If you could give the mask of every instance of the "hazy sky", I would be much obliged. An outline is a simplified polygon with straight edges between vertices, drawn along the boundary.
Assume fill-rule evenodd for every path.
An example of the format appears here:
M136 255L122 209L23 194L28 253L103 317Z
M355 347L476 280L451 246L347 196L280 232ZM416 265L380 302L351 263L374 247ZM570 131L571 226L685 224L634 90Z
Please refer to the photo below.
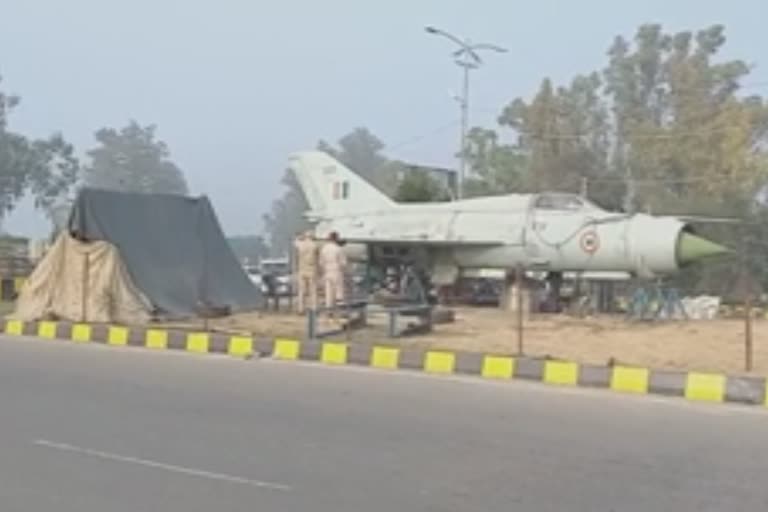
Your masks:
M698 29L713 23L726 24L728 40L724 56L743 59L757 66L749 82L768 82L768 37L765 0L582 0L576 1L458 0L283 0L275 2L259 0L0 0L0 72L5 90L22 95L23 102L11 119L11 129L39 137L59 130L82 151L94 146L93 132L102 126L123 126L131 117L143 124L157 123L159 137L166 141L195 194L209 195L226 230L233 235L259 232L261 217L281 190L280 181L289 152L313 147L320 137L334 141L355 126L366 125L391 147L389 155L427 164L452 165L458 138L458 106L449 94L458 90L460 73L450 59L451 43L423 32L428 23L473 39L509 47L510 54L489 56L484 67L472 75L472 123L492 123L501 107L514 96L530 94L546 74L558 81L604 66L606 50L615 34L632 36L639 23L658 22L670 30ZM14 233L40 235L48 228L44 218L25 203L4 225Z

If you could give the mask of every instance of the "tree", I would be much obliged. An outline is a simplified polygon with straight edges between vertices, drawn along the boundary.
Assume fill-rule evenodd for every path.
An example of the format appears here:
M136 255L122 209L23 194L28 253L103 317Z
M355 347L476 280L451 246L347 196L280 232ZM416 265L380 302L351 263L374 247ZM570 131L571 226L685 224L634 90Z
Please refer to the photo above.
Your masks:
M271 211L263 217L265 228L269 238L269 250L274 255L284 255L289 251L294 236L301 231L308 229L309 225L304 215L308 208L308 203L293 173L286 169L282 180L285 190L283 196L273 202Z
M527 167L520 187L531 191L555 190L576 192L580 190L584 180L600 183L609 172L606 163L606 156L609 150L609 130L607 109L601 97L601 80L597 72L575 77L567 87L557 87L548 79L543 80L538 92L530 102L518 97L505 107L498 119L500 126L513 129L517 136L516 154L525 155ZM615 206L611 201L613 191L593 189L592 196L607 206Z
M469 131L467 139L467 159L470 171L464 182L464 196L471 197L521 192L527 189L528 155L518 147L508 144L500 143L498 133L493 130L476 127Z
M715 25L694 33L687 31L665 35L659 25L642 25L636 34L634 47L621 37L617 38L609 51L610 62L604 73L607 85L605 92L613 107L616 147L613 166L627 178L626 206L657 211L684 206L687 199L705 193L710 200L722 203L734 186L749 194L753 193L757 181L762 181L759 162L762 158L753 151L753 139L760 137L757 120L765 110L762 101L738 97L739 82L749 74L749 67L741 60L714 61L726 41L723 26Z
M659 213L700 213L741 218L746 222L741 227L704 225L699 231L718 240L737 251L739 264L713 265L685 273L678 279L697 291L708 290L723 294L743 279L742 272L747 268L756 282L768 285L768 265L759 255L765 251L760 242L765 236L764 222L768 214L768 208L758 200L768 181L766 154L768 107L760 96L744 97L738 94L741 82L750 72L749 66L741 60L723 60L718 57L726 42L724 26L715 25L696 32L685 31L674 34L664 34L659 25L644 25L637 31L634 48L625 41L617 40L611 50L611 62L604 73L609 81L608 98L613 102L617 126L624 128L616 136L624 146L623 159L615 158L624 168L630 187L626 196L633 206Z
M59 199L64 198L78 180L80 168L78 159L74 155L74 147L65 141L60 134L55 134L47 139L34 141L32 145L32 151L35 156L34 163L30 167L29 181L30 189L35 199L35 205L48 211Z
M382 141L365 127L358 127L339 139L337 148L322 139L318 144L318 149L326 152L380 190L389 196L393 196L396 190L397 184L396 176L399 169L399 164L390 160L381 153L385 147Z
M34 196L36 207L48 210L58 198L66 194L77 181L79 172L79 163L74 154L74 148L64 140L60 134L55 134L47 139L31 139L9 130L9 118L13 108L19 104L21 98L6 94L0 89L0 220L6 214L13 210L19 200L28 192Z
M608 49L608 65L601 71L577 76L568 86L559 86L545 78L533 99L516 98L505 107L498 119L500 131L476 127L470 134L469 159L475 171L474 185L483 193L498 193L506 188L493 177L501 168L514 181L510 187L520 191L559 190L578 192L586 182L589 197L605 207L662 214L698 214L739 217L748 221L742 229L705 224L699 231L749 255L763 253L768 246L760 241L768 234L763 227L768 216L768 204L764 200L768 186L768 105L762 97L738 95L741 82L751 71L743 61L723 59L720 54L726 42L724 26L714 25L695 32L665 33L660 25L650 24L639 27L631 41L618 35ZM732 273L748 266L768 286L768 263L747 257L740 265L712 266L682 276L701 290L737 281ZM513 144L500 143L505 130L510 130ZM500 154L508 160L504 165L497 163Z
M155 137L156 125L141 126L132 120L128 125L118 131L112 128L103 128L96 132L95 137L100 146L88 152L92 164L85 169L85 184L91 187L142 193L162 193L184 195L188 194L188 187L182 172L169 158L170 154L166 144Z
M448 192L433 178L426 172L422 170L414 170L406 173L398 186L395 196L395 200L399 202L437 202L446 201L450 199Z
M608 63L604 71L577 76L567 87L557 86L548 79L543 80L538 92L530 101L518 97L505 107L498 120L501 127L511 129L518 139L512 151L528 156L528 163L521 188L578 191L586 179L591 197L605 206L660 212L685 207L688 199L700 194L723 203L725 196L733 196L733 186L750 195L765 181L763 151L755 151L757 141L764 140L766 108L762 99L737 97L740 80L748 74L750 68L741 60L714 61L725 42L724 28L717 24L695 33L687 31L667 35L659 25L643 25L637 31L633 42L617 36L608 52Z

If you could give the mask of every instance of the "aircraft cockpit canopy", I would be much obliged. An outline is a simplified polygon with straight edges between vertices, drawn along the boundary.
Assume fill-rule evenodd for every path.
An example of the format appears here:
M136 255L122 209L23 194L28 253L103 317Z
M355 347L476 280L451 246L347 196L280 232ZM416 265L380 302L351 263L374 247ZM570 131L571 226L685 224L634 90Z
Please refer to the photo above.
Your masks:
M574 194L550 193L545 193L537 195L534 204L535 209L564 212L574 212L597 209L597 207L586 199Z

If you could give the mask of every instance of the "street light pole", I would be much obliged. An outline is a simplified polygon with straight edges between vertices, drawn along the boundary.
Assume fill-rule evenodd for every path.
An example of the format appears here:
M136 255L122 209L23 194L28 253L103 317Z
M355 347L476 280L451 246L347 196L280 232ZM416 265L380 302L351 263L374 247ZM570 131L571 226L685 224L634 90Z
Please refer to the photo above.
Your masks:
M430 26L424 29L429 33L447 38L460 47L453 53L454 61L463 71L462 93L459 99L461 114L461 126L459 160L459 172L457 178L457 189L456 193L457 199L462 199L465 174L466 170L466 147L469 118L469 74L472 69L476 69L482 64L482 60L478 54L479 50L488 50L503 53L508 52L505 48L485 43L475 44L466 39L462 39L443 30Z
M461 117L460 154L459 152L460 162L459 171L457 179L457 199L461 200L463 196L464 179L466 174L466 163L468 122L469 110L469 73L471 68L468 66L463 66L463 79L462 94L460 102L461 104Z

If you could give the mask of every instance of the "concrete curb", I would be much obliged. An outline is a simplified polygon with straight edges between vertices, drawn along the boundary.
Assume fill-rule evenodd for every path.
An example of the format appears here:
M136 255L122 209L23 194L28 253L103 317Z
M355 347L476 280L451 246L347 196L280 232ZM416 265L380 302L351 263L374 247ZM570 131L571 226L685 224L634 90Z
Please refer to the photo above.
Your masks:
M723 402L768 406L768 381L764 378L727 375L723 374L664 370L624 366L602 366L563 361L478 353L420 349L382 345L361 345L330 341L306 342L290 339L258 339L246 336L232 336L218 333L192 332L146 327L131 327L50 322L26 322L7 320L2 327L2 332L8 335L37 337L52 340L70 340L77 343L93 342L116 346L133 346L156 350L181 350L196 353L216 353L239 357L261 356L282 360L301 360L333 365L358 365L384 370L414 370L437 375L474 375L486 379L503 380L518 379L541 382L554 385L602 388L625 393L677 396L696 401Z

